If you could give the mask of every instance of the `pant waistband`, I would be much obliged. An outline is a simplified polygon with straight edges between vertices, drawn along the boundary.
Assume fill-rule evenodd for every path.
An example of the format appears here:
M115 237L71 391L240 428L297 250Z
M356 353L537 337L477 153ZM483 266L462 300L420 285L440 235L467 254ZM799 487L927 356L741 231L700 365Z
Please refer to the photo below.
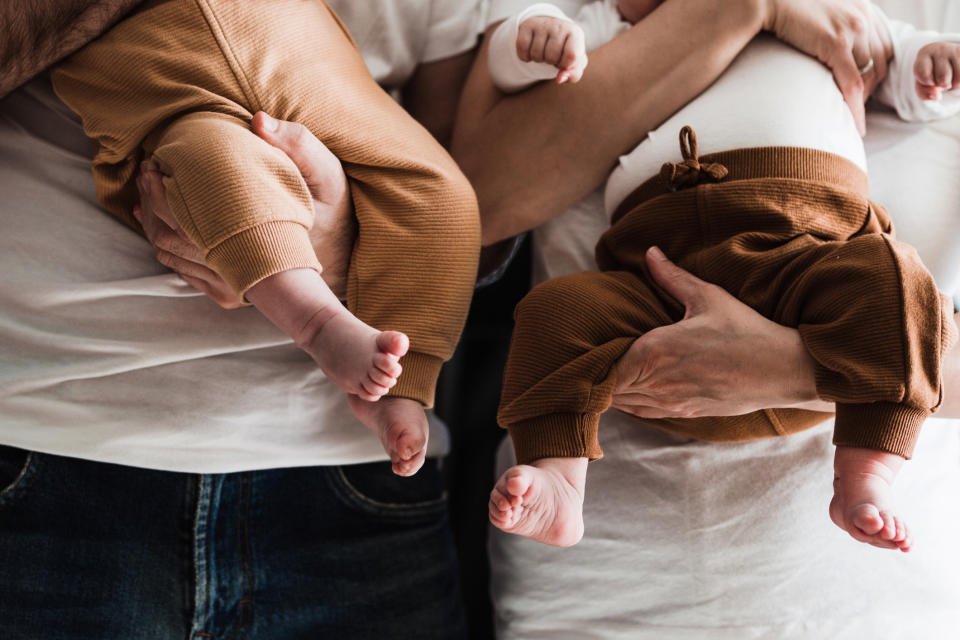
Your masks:
M708 183L727 183L742 180L770 178L775 179L791 179L829 184L868 197L869 185L867 175L853 162L835 154L815 149L796 147L762 147L738 149L698 156L696 137L691 127L684 127L680 133L681 150L684 160L679 163L665 163L660 174L645 181L619 204L612 218L614 222L641 203L659 196Z

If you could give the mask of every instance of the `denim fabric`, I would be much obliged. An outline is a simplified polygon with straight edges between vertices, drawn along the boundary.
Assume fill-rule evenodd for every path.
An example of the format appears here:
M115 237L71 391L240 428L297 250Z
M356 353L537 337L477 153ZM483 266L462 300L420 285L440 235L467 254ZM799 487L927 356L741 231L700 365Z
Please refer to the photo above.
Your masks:
M112 639L265 639L465 638L456 565L439 471L433 459L412 479L394 477L387 463L273 470L211 475L169 473L46 455L0 446L0 637L5 640Z

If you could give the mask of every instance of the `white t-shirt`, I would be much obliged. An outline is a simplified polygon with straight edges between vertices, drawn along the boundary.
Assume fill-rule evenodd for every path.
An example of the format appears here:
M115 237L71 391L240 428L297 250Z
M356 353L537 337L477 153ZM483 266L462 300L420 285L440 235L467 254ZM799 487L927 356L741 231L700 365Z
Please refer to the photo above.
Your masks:
M98 208L90 170L89 147L77 119L53 95L46 80L37 79L0 102L0 235L0 443L38 451L141 467L190 472L220 472L293 466L358 463L386 458L378 439L353 417L343 393L327 381L313 362L252 308L223 311L156 262L150 244ZM334 0L330 3L345 20L377 80L390 90L401 86L421 60L434 61L472 49L482 23L482 2L474 0L393 0L374 3ZM445 427L432 416L429 455L444 454L448 445Z
M960 627L960 549L955 542L960 519L960 420L928 419L912 460L906 464L895 486L897 500L918 541L909 555L879 550L854 542L828 520L833 452L830 423L794 436L739 444L709 444L679 438L612 410L602 416L599 437L606 456L589 467L585 499L585 538L573 548L557 549L494 530L490 534L491 587L500 639L759 640L903 640L909 638L953 638ZM960 116L924 125L906 123L890 112L873 112L868 115L866 149L871 171L872 197L888 207L897 225L899 238L915 246L944 291L960 294L960 179ZM533 232L535 281L594 268L594 243L608 226L600 189ZM960 29L960 4L951 0L885 0L879 3L891 16L929 27ZM491 10L494 18L515 14L530 2L497 0ZM499 472L512 463L509 440L500 447ZM570 16L578 12L575 1L562 7Z

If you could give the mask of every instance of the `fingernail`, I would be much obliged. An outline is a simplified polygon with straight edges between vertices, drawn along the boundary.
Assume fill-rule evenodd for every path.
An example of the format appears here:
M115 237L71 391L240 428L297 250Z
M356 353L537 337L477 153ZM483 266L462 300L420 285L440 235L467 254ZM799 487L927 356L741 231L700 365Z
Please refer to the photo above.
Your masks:
M665 255L657 246L653 246L648 249L648 255L653 259L663 262L668 261Z
M278 121L272 117L264 113L262 120L264 130L271 132L275 132L278 127Z
M141 210L139 206L134 206L132 211L133 215L138 222L142 222L142 214Z

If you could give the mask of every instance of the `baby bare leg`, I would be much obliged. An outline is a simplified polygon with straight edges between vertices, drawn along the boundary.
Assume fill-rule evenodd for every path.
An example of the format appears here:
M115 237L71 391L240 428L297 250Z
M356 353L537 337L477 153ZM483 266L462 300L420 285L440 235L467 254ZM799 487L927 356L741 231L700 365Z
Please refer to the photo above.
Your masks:
M507 470L500 478L492 491L488 506L490 521L503 531L527 537L542 543L563 547L575 544L582 538L584 528L583 521L583 500L586 470L588 462L586 458L544 458L533 461L530 465L517 465Z
M904 461L901 456L877 450L837 446L835 456L834 496L830 505L830 516L834 523L857 540L877 547L910 551L912 538L905 522L895 511L891 491L892 484Z
M288 335L317 362L328 378L338 387L367 401L375 401L385 394L395 383L401 371L398 359L407 352L409 344L406 335L395 331L378 331L352 315L323 281L318 272L311 269L294 269L273 275L259 282L248 290L247 297L266 317Z
M429 429L423 406L415 400L401 397L385 397L376 402L365 401L356 396L349 396L350 407L359 420L378 436L391 461L393 473L402 476L411 476L419 470L425 460Z

